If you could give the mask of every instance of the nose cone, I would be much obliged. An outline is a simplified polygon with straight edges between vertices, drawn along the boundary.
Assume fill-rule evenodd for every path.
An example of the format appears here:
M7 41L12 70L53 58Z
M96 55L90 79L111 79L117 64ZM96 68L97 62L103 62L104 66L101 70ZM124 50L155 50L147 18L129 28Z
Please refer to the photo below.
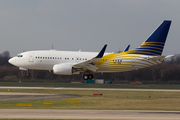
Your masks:
M8 60L9 63L13 65L14 65L16 60L14 59L16 58L12 58Z

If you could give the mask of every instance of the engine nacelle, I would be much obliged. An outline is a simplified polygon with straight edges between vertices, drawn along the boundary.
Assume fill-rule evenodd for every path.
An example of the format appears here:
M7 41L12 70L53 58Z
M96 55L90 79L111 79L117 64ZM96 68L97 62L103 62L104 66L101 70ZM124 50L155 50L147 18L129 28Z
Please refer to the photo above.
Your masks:
M71 64L63 63L61 64L57 64L53 66L53 70L54 74L65 75L72 75L73 73L73 69Z

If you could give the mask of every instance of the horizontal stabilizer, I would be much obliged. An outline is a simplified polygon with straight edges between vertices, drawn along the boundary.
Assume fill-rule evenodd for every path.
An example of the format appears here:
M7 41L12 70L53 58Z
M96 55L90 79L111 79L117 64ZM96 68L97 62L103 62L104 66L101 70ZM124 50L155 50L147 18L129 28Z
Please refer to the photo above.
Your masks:
M153 57L148 57L145 59L150 60L161 60L165 58L167 56L151 56Z
M176 55L168 55L164 58L168 59Z

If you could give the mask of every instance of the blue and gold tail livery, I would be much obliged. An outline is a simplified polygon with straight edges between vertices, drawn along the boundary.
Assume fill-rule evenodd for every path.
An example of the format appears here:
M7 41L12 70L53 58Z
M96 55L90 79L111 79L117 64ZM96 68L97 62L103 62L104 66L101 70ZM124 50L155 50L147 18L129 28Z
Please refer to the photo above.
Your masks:
M168 33L171 23L171 21L167 20L165 20L150 36L141 46L135 49L127 51L126 53L129 54L135 54L150 55L157 56L161 55L165 44Z

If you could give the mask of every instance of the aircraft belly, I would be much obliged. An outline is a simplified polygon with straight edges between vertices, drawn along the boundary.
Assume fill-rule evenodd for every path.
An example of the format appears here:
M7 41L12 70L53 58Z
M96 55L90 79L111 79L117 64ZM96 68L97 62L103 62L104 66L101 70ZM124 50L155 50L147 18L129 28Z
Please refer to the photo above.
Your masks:
M45 62L41 61L43 62L39 62L35 61L37 62L32 63L27 66L29 70L30 69L41 70L52 70L54 65L54 64L49 62Z

